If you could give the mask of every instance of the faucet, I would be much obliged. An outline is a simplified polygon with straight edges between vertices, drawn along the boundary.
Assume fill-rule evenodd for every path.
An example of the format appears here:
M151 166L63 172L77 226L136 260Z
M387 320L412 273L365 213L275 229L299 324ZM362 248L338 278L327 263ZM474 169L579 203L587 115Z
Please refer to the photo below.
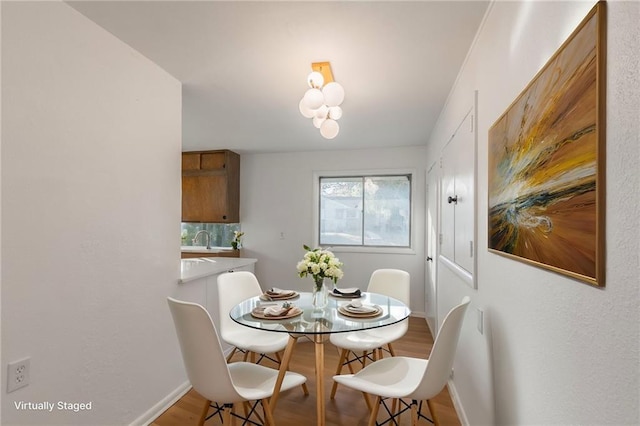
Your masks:
M202 234L206 235L206 250L211 249L210 243L210 239L211 239L210 233L205 230L201 230L197 232L192 240L193 244L195 245L200 234Z

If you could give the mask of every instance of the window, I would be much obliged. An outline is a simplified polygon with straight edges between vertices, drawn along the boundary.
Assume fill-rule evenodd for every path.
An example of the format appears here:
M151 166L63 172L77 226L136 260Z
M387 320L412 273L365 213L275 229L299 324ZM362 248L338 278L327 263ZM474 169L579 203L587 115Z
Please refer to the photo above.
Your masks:
M206 238L201 236L195 244L194 244L192 240L199 230L204 230L210 233L210 244L212 247L231 248L231 242L234 237L234 231L240 231L241 229L240 224L236 223L229 224L221 223L187 223L183 222L181 225L181 245L184 246L193 246L191 245L201 246L205 245Z
M407 249L411 244L411 174L392 175L330 176L319 176L319 245L324 246L394 247Z

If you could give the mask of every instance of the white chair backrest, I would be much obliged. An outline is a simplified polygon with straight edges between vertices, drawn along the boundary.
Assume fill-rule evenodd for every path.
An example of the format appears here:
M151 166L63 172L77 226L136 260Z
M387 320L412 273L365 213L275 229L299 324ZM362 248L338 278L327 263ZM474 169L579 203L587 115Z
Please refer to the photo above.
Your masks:
M464 297L460 304L451 309L445 318L438 333L430 354L428 364L421 383L415 393L417 395L425 395L420 399L429 399L439 393L447 383L453 363L461 329L463 322L466 310L470 301L469 297Z
M242 399L238 394L231 379L224 354L214 325L208 312L201 305L177 300L169 297L168 302L178 338L187 375L194 389L208 400L222 402L234 402Z
M258 296L263 293L257 279L253 273L248 271L238 271L236 272L230 272L219 275L217 280L219 313L220 317L220 334L223 340L225 340L225 336L230 330L244 327L237 324L230 318L229 313L232 308L241 302L252 297Z
M410 274L406 271L395 269L377 269L372 274L366 291L382 294L397 299L410 306Z

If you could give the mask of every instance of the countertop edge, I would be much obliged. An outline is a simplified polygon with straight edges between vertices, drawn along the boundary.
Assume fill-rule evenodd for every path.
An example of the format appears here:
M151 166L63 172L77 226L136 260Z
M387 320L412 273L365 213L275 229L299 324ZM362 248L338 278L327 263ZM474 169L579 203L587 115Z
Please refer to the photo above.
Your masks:
M252 258L233 258L217 257L215 263L207 262L190 267L187 271L182 265L180 276L178 283L183 284L201 278L225 272L235 268L242 267L256 263L258 259ZM194 258L190 259L184 259L180 261L183 266L185 260L193 260Z

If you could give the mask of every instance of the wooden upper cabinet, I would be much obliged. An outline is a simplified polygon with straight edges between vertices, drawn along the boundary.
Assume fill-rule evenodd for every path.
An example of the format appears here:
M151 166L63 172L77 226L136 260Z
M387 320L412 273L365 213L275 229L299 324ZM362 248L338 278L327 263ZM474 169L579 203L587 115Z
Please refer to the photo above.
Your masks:
M240 158L238 154L228 150L210 151L186 152L182 154L182 222L223 223L239 223L239 190Z

